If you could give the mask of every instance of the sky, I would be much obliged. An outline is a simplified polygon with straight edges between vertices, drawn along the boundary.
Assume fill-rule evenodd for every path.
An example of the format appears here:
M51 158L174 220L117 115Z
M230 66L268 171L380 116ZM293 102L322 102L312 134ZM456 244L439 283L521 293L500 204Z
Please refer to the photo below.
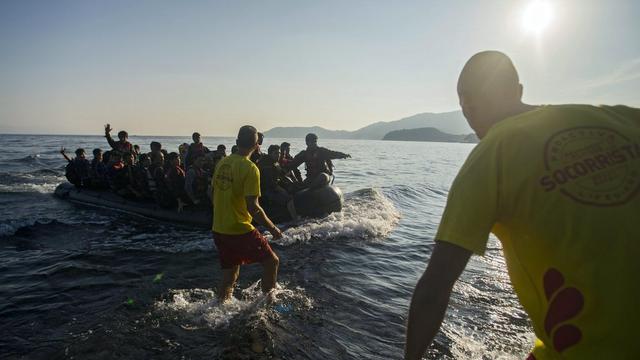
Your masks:
M320 126L330 129L354 130L378 121L390 121L424 112L445 112L459 109L456 88L458 73L468 58L479 50L500 50L510 55L519 71L526 103L565 103L622 104L640 107L640 2L631 0L546 0L551 11L548 26L537 33L526 30L522 15L533 0L351 1L240 1L90 0L62 1L4 0L0 2L0 133L73 134L101 134L106 123L135 135L187 135L197 130L204 135L233 136L240 125L251 124L264 131L276 126Z

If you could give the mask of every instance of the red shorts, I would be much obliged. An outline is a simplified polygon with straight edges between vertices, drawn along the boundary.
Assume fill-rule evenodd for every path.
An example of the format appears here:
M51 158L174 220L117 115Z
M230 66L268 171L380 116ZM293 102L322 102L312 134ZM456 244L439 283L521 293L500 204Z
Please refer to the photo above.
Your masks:
M274 256L273 251L267 241L255 228L254 230L245 234L235 235L222 234L213 232L213 237L215 245L218 250L221 268L227 269L237 265L243 265L257 262L261 262L270 257Z

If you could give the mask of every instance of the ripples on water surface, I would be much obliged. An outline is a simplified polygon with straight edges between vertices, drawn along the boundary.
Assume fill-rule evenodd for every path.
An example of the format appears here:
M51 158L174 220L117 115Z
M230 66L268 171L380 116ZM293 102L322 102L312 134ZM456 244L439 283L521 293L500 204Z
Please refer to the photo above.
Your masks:
M251 359L400 359L409 300L414 286L425 267L450 183L473 145L465 144L332 140L320 141L322 145L352 154L353 159L336 161L337 183L347 197L343 212L325 218L287 225L284 238L273 245L281 260L279 287L273 299L265 299L259 290L260 265L243 266L233 302L220 307L215 299L215 286L220 278L216 251L208 232L183 228L104 210L73 205L54 198L51 192L63 178L64 161L57 152L59 147L92 149L107 146L102 137L0 135L0 280L0 357L40 359L66 358ZM428 359L523 359L534 339L527 319L511 289L499 243L492 238L485 258L473 257L454 292L445 324L428 354ZM172 150L189 138L160 138L164 146ZM232 144L231 138L205 138L206 145ZM146 150L152 138L134 136L133 141ZM302 141L291 141L294 151L302 149ZM282 141L265 139L265 145Z

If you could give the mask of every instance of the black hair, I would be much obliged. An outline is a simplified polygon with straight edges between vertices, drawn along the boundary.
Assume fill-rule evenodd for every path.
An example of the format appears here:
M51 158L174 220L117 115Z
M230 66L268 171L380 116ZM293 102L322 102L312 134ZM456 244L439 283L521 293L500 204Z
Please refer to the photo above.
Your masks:
M217 146L218 151L219 150L221 149L226 150L226 146L222 144L221 144Z
M77 156L81 156L80 155L85 153L85 150L83 148L79 148L75 150L76 157Z
M92 152L94 157L103 152L102 151L100 148L99 148L94 148Z
M179 154L175 152L171 152L166 156L166 160L169 161L169 162L179 158Z
M146 154L141 154L139 157L139 163L143 163L142 162L147 160L148 158L149 160L149 156Z
M161 150L162 146L161 143L160 143L156 141L152 141L150 144L150 148L153 150L158 149L156 150Z
M234 154L238 152L238 147L237 145L233 145L231 149L231 153Z
M290 148L290 143L286 142L282 142L284 143L281 143L280 148L282 149L286 148Z
M237 146L241 148L249 149L255 146L257 142L257 130L254 126L246 125L239 128L238 136L236 142Z
M268 148L268 149L267 153L270 154L273 152L271 151L275 151L279 152L280 150L280 146L273 144L275 145L270 145Z
M306 135L305 140L305 141L309 142L307 141L317 140L318 138L318 136L317 135L313 133L310 133Z
M118 137L125 136L123 137L128 138L128 134L127 131L122 130L118 132Z

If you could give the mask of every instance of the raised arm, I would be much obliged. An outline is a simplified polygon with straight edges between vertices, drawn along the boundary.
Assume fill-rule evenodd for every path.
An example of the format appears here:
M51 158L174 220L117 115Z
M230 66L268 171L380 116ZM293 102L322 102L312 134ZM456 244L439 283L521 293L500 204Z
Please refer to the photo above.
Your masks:
M105 127L105 136L108 142L112 149L116 149L116 143L111 136L110 133L112 129L110 126L110 124L106 124Z
M63 146L60 150L60 152L65 159L69 162L73 161L67 156L65 152L66 150Z
M464 269L472 253L461 247L445 242L437 241L426 270L417 284L411 302L407 327L405 354L406 360L421 359L424 353L435 337L442 323L448 304L453 286Z

